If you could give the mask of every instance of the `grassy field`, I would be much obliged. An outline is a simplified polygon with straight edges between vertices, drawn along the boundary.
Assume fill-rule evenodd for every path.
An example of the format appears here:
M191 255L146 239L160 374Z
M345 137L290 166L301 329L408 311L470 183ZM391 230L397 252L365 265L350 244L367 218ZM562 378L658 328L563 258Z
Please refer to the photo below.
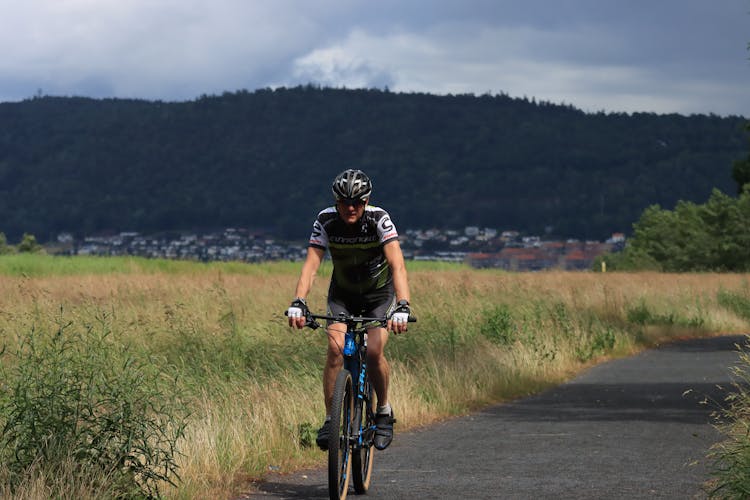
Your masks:
M296 284L299 264L207 264L122 258L69 258L15 255L0 257L0 336L7 352L2 359L5 370L15 370L30 336L52 343L62 335L88 342L96 338L96 348L87 359L113 352L104 362L114 365L125 356L131 371L148 371L148 366L158 366L166 383L159 390L169 392L187 423L179 438L176 460L181 478L174 486L162 483L161 492L170 498L229 498L269 471L322 463L323 455L311 446L311 438L324 413L320 383L325 341L320 331L290 331L283 316ZM525 395L559 382L600 360L632 353L644 347L673 338L748 332L750 319L748 275L723 274L593 273L552 272L521 274L474 270L461 266L409 262L408 266L414 312L420 319L407 334L392 338L387 351L392 364L392 402L399 419L398 432L470 411L486 404ZM103 496L97 481L84 476L66 483L38 463L22 471L0 471L0 496L30 498ZM330 266L322 267L309 301L313 310L323 310Z

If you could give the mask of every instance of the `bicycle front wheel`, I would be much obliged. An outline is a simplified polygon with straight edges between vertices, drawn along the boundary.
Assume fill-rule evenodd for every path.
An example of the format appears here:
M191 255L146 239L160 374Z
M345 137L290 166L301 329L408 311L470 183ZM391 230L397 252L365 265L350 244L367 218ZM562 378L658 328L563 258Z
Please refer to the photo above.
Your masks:
M353 448L352 457L352 473L354 489L356 493L361 494L366 493L370 486L371 476L373 468L374 448L374 400L372 387L368 379L365 385L365 392L366 398L356 404L355 420L352 424L353 434L359 426L359 434L362 438L359 444Z
M346 499L349 484L351 467L351 436L352 420L354 412L354 401L352 379L350 372L343 368L339 373L336 380L331 409L331 432L329 436L328 451L328 475L329 495L332 500Z

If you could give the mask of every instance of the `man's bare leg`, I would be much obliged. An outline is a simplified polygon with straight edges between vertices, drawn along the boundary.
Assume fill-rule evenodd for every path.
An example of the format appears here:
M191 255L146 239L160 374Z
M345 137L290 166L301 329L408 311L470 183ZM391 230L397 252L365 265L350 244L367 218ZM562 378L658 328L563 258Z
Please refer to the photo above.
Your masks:
M378 406L384 406L388 404L388 393L390 369L389 364L384 354L385 346L388 340L388 331L384 328L374 328L368 330L368 344L367 355L368 369L370 380L377 395L378 402Z
M376 448L381 450L386 448L390 445L393 435L393 426L395 422L388 398L390 368L387 360L384 355L384 351L388 338L388 332L385 328L368 329L368 370L370 374L370 379L378 397L378 408L375 419L376 428L374 444Z
M322 427L318 431L316 442L321 449L326 450L328 449L330 415L334 389L337 376L343 365L343 347L346 327L343 323L334 324L327 328L328 340L328 345L326 357L326 361L323 372L323 386L324 398L326 409L326 419Z
M323 382L324 398L327 416L330 416L331 407L336 378L343 365L343 348L346 329L346 325L342 323L334 323L327 329L328 339L328 345L326 359L323 376Z

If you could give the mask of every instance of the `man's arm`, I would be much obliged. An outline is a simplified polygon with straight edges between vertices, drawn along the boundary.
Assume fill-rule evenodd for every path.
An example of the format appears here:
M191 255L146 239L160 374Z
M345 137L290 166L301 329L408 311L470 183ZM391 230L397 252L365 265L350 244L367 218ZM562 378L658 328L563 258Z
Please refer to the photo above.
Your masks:
M403 300L410 301L410 296L406 268L402 252L398 240L394 240L385 244L383 248L385 257L391 269L396 297L397 301ZM407 325L405 323L398 325L391 325L396 333L400 333L407 330Z
M403 256L398 240L394 240L385 244L383 248L385 257L391 269L397 301L402 300L409 301L410 296L407 277L407 273Z
M303 265L297 286L295 295L296 297L305 299L312 287L315 276L324 257L324 250L316 247L308 247L306 259Z
M314 278L324 257L325 250L315 247L308 247L306 259L303 265L296 289L295 294L295 298L305 299L311 290ZM305 323L305 318L289 318L289 325L299 328L303 328Z

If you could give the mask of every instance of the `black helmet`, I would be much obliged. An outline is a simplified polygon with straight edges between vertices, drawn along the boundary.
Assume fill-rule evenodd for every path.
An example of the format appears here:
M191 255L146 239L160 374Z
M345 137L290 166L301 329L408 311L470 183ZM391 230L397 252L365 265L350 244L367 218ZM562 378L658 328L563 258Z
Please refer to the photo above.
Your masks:
M334 195L337 200L343 199L354 200L363 200L370 197L372 189L372 184L368 176L360 170L348 169L338 175L333 182L332 189Z

